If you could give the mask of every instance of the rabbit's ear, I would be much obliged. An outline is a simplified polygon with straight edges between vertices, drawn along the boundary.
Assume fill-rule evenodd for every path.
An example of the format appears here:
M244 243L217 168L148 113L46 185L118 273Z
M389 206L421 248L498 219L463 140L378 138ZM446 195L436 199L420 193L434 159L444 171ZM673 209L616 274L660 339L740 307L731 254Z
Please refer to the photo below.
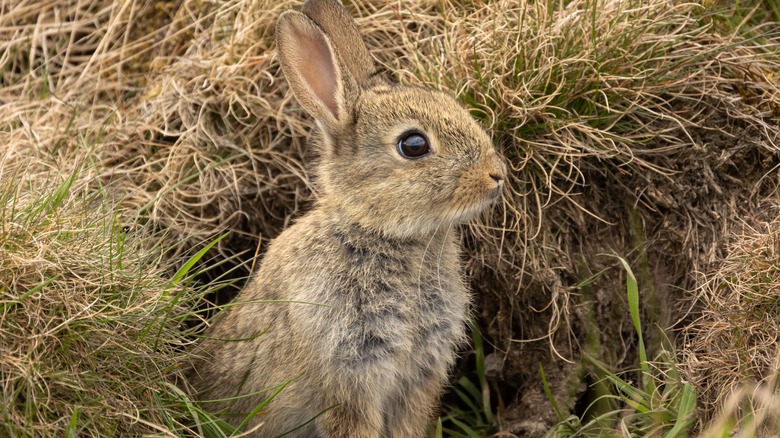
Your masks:
M344 66L358 83L365 84L375 70L374 62L367 49L354 20L349 13L338 0L309 0L302 6L302 12L319 26L328 36L334 49L344 64Z
M337 58L327 35L311 20L301 13L288 10L279 17L276 29L277 48L284 74L297 100L303 108L319 121L332 127L342 125L346 119L344 78Z

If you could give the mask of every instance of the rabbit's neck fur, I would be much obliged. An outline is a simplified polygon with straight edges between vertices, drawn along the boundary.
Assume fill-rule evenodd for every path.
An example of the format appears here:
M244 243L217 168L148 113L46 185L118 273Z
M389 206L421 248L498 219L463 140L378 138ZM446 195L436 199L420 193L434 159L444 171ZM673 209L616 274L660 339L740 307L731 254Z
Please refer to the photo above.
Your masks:
M453 279L460 279L459 251L457 230L453 227L446 229L438 229L426 235L407 237L389 236L379 231L368 228L354 221L350 221L335 208L324 208L312 210L308 218L320 223L323 231L327 230L328 236L322 237L333 239L334 244L331 248L333 259L351 266L350 272L368 278L404 278L410 283L401 289L409 292L445 288L449 288Z
M370 252L375 245L379 244L385 249L401 248L408 245L413 245L417 246L423 244L428 246L439 247L447 241L456 242L457 232L453 227L431 228L431 231L424 233L405 233L401 235L392 235L369 224L365 224L348 215L337 207L323 207L321 213L332 219L332 225L345 239L345 245L360 248Z
M379 240L385 242L389 245L395 244L400 245L442 245L446 240L456 244L458 234L455 220L439 223L428 223L409 217L398 217L391 221L378 217L375 212L345 207L334 200L334 196L327 194L318 200L318 206L312 212L318 211L333 219L333 225L355 233L355 237L365 239L369 241ZM373 208L382 208L380 205Z

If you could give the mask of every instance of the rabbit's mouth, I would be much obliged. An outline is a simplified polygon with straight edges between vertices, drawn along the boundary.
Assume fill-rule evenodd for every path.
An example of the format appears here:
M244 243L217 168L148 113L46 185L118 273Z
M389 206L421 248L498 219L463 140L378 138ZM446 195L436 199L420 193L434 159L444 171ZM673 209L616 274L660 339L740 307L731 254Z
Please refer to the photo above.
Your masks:
M504 188L503 184L499 183L495 188L491 189L485 197L482 203L480 210L481 211L491 207L493 205L502 197L503 190Z
M491 203L495 201L499 198L501 197L503 190L503 183L500 183L488 193L487 198L490 200L487 202Z
M452 213L454 217L452 222L461 223L465 223L470 221L492 206L501 196L503 189L503 185L498 185L498 186L471 202L464 208L457 208Z

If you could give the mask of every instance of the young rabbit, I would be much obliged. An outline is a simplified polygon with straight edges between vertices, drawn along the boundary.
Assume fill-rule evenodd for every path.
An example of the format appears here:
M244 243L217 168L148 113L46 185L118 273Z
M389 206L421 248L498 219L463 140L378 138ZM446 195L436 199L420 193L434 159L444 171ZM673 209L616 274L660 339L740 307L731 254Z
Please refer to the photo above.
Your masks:
M506 168L487 135L450 96L427 88L391 86L379 76L354 22L338 0L308 0L301 12L287 11L277 20L277 48L283 72L299 104L316 119L317 127L310 141L319 149L318 184L320 191L315 208L272 241L256 275L237 298L237 304L225 310L198 348L189 378L202 400L218 400L205 406L222 413L235 424L286 381L290 383L252 420L257 436L271 436L330 437L422 437L459 347L464 343L470 300L461 272L456 225L475 217L501 195Z

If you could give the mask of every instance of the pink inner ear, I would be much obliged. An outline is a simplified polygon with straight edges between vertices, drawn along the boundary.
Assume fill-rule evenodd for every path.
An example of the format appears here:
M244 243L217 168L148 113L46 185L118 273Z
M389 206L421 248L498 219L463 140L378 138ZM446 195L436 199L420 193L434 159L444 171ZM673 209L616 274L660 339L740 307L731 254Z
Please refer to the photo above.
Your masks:
M338 82L334 60L329 47L321 35L312 34L295 30L295 37L300 47L302 56L295 60L300 63L298 70L302 79L311 89L316 97L324 103L335 119L339 120L339 114L337 98Z

